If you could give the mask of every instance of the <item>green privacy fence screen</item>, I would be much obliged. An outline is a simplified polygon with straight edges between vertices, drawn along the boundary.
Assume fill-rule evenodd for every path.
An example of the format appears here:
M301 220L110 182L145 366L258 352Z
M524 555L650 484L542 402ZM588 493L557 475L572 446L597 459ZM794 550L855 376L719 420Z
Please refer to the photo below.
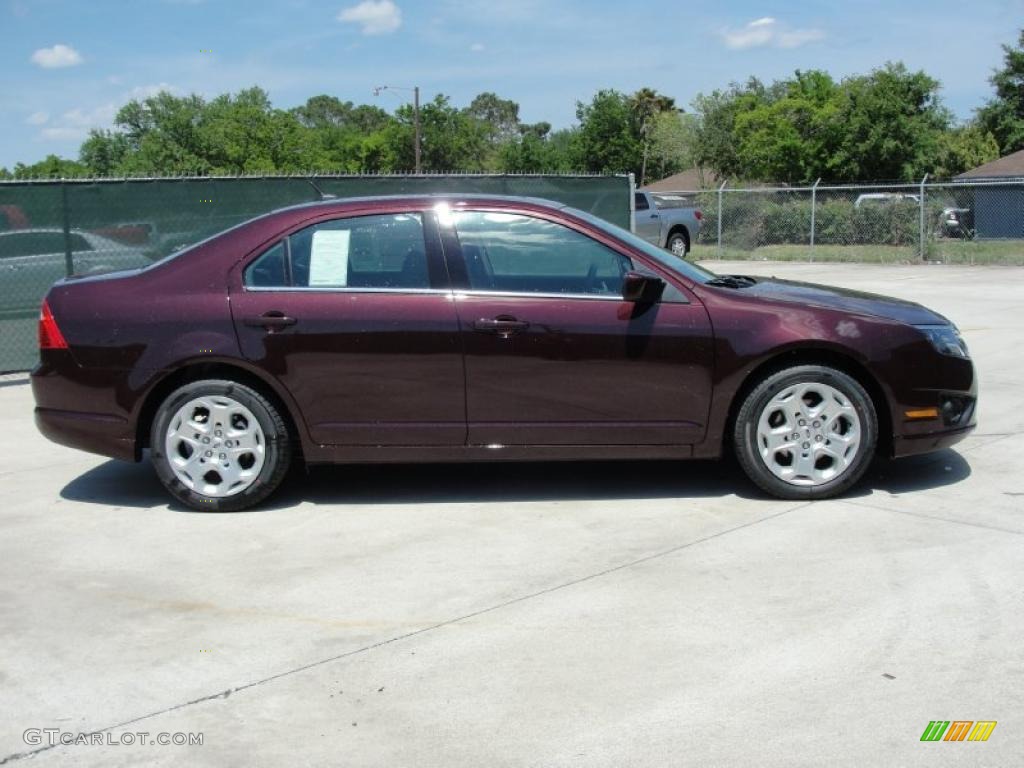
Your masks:
M143 265L250 218L281 207L320 199L320 191L340 198L417 193L477 193L541 197L575 206L628 229L630 223L631 179L626 176L544 175L426 175L289 176L285 177L208 177L0 182L0 373L29 370L37 360L36 321L42 296L55 280L67 274L84 274Z

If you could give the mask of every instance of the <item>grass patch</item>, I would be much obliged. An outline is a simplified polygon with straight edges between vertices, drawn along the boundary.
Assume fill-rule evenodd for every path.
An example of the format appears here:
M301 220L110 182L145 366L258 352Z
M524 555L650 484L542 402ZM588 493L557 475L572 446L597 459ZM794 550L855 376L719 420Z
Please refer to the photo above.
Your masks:
M698 244L692 248L689 258L696 261L731 260L824 262L851 262L885 264L921 263L916 246L860 245L817 245L812 249L806 245L768 245L751 250L723 247L720 251L712 244ZM1024 240L995 241L963 241L942 239L928 243L927 261L954 264L1003 265L1024 266Z

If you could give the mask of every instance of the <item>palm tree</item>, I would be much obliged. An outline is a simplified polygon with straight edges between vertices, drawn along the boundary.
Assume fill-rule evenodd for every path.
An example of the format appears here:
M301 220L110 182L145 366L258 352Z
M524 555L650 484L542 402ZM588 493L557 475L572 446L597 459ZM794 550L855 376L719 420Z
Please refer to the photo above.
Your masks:
M643 147L640 180L640 186L644 186L645 180L649 147L649 133L653 123L653 119L658 113L676 109L675 102L673 98L660 94L654 89L647 87L643 87L629 97L630 105Z

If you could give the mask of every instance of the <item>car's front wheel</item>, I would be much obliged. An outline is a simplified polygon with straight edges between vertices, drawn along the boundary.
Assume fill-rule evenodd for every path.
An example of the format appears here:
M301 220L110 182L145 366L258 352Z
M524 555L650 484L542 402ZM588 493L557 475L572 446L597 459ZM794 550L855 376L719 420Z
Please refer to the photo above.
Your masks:
M762 489L775 496L788 499L820 499L842 494L861 478L872 460L878 436L877 415L870 397L859 382L844 372L826 366L802 365L781 370L766 377L746 395L737 415L733 437L736 455L745 472Z
M150 443L151 459L161 481L175 498L195 509L217 511L236 511L257 504L277 488L287 472L291 459L291 447L287 426L275 405L253 388L230 380L204 380L186 384L170 394L159 407L152 426Z

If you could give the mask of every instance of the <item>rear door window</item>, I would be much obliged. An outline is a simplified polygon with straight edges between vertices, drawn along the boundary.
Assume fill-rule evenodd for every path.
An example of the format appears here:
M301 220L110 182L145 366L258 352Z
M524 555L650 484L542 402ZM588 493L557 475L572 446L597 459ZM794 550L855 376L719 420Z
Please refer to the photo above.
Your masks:
M250 287L289 287L331 289L428 289L430 285L422 218L419 213L402 213L341 218L315 224L298 231L260 255L245 271L245 284Z

